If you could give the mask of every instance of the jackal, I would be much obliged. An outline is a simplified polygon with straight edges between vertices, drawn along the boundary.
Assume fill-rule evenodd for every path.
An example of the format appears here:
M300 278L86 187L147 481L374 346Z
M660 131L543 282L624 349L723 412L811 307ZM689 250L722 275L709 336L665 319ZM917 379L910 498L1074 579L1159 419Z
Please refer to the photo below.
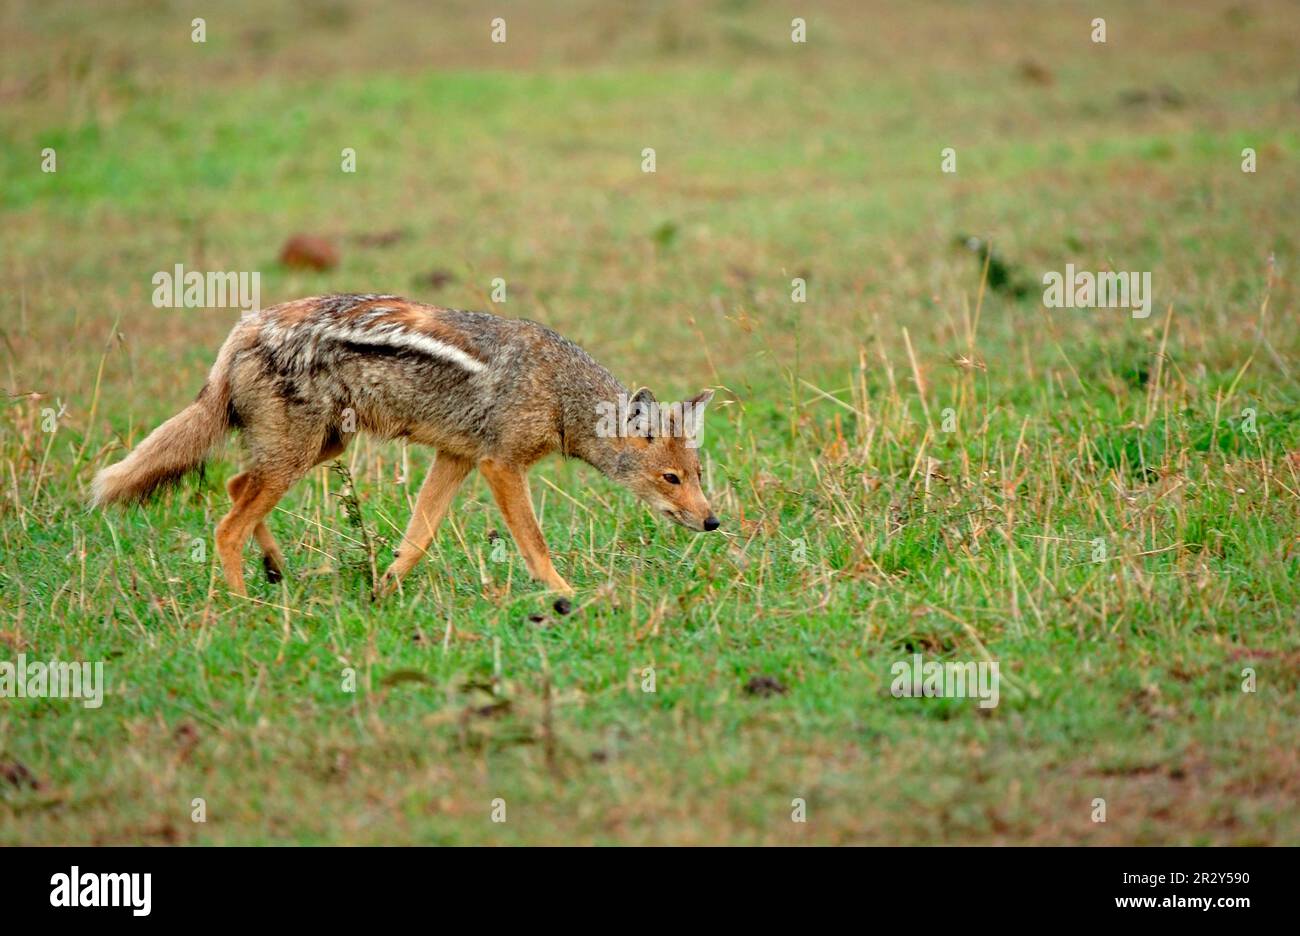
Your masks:
M151 433L124 460L99 472L93 483L94 503L139 502L200 465L214 445L231 430L240 429L248 454L247 470L228 481L233 508L216 526L217 551L230 589L245 595L241 552L251 533L259 541L267 577L276 582L284 572L284 558L264 520L288 489L314 466L342 454L357 429L384 438L405 438L437 450L394 561L381 578L380 593L393 590L429 547L459 485L476 465L484 476L533 578L566 595L574 591L555 569L531 505L526 471L553 451L585 461L641 498L655 511L694 531L713 531L720 526L701 489L700 465L694 445L699 415L713 394L707 390L686 403L697 416L694 431L676 407L657 426L643 414L656 401L644 387L616 410L635 425L612 432L603 423L616 400L629 399L622 383L578 346L541 324L484 313L437 308L387 295L344 295L301 299L247 314L232 329L195 401Z

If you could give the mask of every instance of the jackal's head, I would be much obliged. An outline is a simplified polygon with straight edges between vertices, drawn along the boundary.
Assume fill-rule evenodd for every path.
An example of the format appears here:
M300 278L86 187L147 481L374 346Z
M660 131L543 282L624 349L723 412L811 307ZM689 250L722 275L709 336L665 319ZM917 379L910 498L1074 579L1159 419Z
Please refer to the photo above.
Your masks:
M659 404L648 389L642 387L628 402L614 477L639 497L654 511L689 529L700 532L717 530L720 525L701 489L701 472L697 449L704 409L714 394L710 389L681 404Z

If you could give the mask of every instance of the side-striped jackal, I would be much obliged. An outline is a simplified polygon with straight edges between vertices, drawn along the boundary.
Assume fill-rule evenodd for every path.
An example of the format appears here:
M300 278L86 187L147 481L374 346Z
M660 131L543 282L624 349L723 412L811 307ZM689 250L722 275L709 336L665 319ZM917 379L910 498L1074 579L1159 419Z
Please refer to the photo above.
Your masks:
M385 295L346 295L302 299L245 315L232 330L195 401L150 434L124 460L99 472L94 481L94 503L139 502L200 465L214 445L231 430L240 429L248 454L248 468L227 483L234 506L216 527L216 546L230 589L243 595L242 550L251 534L261 544L267 576L274 582L284 573L284 558L264 520L293 483L318 464L342 454L356 430L428 445L437 450L394 561L384 574L380 591L392 590L428 549L459 485L476 466L483 474L532 576L557 592L573 593L554 567L531 504L525 473L540 459L553 452L584 460L637 495L655 511L694 531L711 531L720 526L703 493L696 446L701 412L713 394L709 391L662 412L647 389L633 394L579 347L541 324L483 313L441 309Z

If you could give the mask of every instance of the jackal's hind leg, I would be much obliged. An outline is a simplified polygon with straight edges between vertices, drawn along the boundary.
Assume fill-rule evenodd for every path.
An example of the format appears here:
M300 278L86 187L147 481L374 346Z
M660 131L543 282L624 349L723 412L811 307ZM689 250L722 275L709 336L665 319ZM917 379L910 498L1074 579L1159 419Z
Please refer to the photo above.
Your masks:
M383 574L378 590L381 595L391 593L425 553L432 542L439 524L445 516L455 493L474 465L468 460L440 451L425 478L395 560Z
M481 462L479 466L487 482L522 555L531 576L553 590L566 595L573 595L573 589L554 568L546 543L532 507L526 474L518 469L488 459Z
M284 577L285 563L283 554L264 520L259 520L253 530L253 534L263 551L263 565L267 579L272 583L278 582ZM250 473L246 472L233 477L227 484L227 490L233 502L238 502L243 491L250 479Z
M286 566L284 555L264 519L257 522L252 532L263 552L263 565L265 576L270 583L275 584L282 580L285 574ZM337 456L346 449L346 443L340 439L327 439L320 451L315 463L319 464ZM250 472L244 472L230 479L227 485L227 490L233 501L237 502L250 477Z
M216 530L216 544L226 580L231 590L240 595L246 595L242 567L242 549L249 537L297 478L283 473L264 475L254 470L248 473L231 510L218 524ZM267 530L267 536L271 545L275 545Z

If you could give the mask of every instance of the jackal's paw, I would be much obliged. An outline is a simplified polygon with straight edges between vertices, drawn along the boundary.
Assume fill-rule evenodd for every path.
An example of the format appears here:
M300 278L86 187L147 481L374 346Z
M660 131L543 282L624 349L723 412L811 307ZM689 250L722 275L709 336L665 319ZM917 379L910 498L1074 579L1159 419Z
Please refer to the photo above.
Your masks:
M548 589L556 593L564 598L573 598L576 594L574 588L561 578L557 578L546 582Z
M276 561L269 555L263 554L263 565L265 576L268 582L272 584L276 584L283 580L284 575L283 570Z
M400 576L394 573L390 569L384 573L374 587L374 600L379 600L388 597L397 591L400 580Z

